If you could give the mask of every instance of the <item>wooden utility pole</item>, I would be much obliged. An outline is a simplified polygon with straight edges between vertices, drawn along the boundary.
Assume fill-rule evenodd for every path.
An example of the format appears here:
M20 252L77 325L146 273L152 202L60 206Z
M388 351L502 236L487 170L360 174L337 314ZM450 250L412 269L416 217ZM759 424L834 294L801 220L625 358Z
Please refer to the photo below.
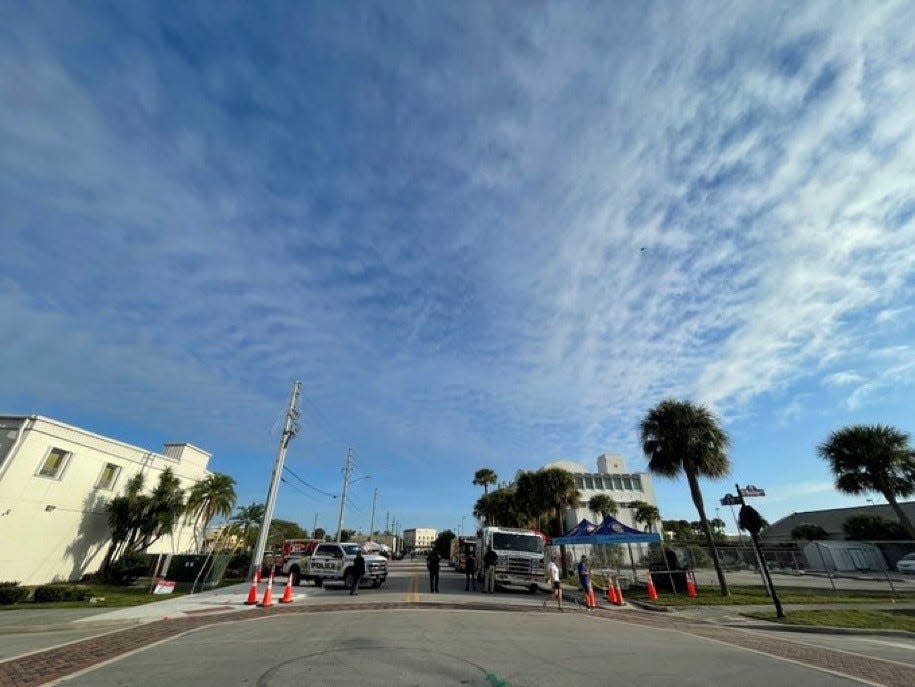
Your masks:
M270 485L268 492L263 519L249 570L248 581L253 580L256 571L260 569L271 522L274 513L276 498L283 469L288 444L298 431L296 421L298 414L297 404L301 386L301 381L296 381L293 386L286 414L284 428L280 440Z
M373 496L372 509L368 539L370 541L372 541L374 530L375 513L378 490L379 489L375 488Z
M341 542L345 503L347 490L353 466L352 448L348 449L346 460L343 471L343 483L341 492L340 503L336 536L336 541Z

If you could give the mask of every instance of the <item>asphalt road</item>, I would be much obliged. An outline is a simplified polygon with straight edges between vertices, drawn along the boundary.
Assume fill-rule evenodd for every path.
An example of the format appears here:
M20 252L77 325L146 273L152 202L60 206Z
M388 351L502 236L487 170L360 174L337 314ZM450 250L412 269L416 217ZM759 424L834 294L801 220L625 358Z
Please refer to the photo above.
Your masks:
M547 593L531 594L525 590L505 590L493 596L464 591L464 578L443 567L439 594L431 594L423 561L394 562L388 582L379 590L363 589L355 599L339 587L316 588L308 584L296 589L297 602L285 610L327 608L327 612L289 613L232 622L212 618L212 625L123 656L64 682L77 685L210 684L272 685L301 684L383 684L590 685L626 680L665 685L718 684L739 681L741 686L781 684L803 685L850 684L849 678L806 666L807 656L821 667L843 671L836 654L826 660L820 648L842 651L852 663L882 659L910 666L915 662L915 642L901 637L797 634L772 630L736 629L668 622L662 614L635 614L612 609L595 617L571 606L561 615L552 611L553 602ZM9 633L0 638L5 655L9 640L36 641L46 647L72 638L68 629L41 633L39 620L53 620L52 614L33 618L31 630L20 637ZM436 602L456 604L495 603L515 610L490 611L436 607ZM374 608L378 604L403 603L419 604L408 609ZM767 647L775 640L796 648L785 653ZM889 671L874 680L879 683L899 684ZM72 635L108 629L90 625ZM245 618L245 612L234 611L233 618ZM796 658L790 662L769 654ZM362 608L345 609L353 601ZM274 594L283 592L278 582Z
M768 687L777 683L803 686L861 684L794 663L681 633L595 618L584 614L426 610L376 610L272 617L262 620L212 626L134 654L66 681L67 685L93 687L164 684L174 687L207 684L277 686L324 684L345 685L532 685L596 685L620 682L678 686L720 684Z

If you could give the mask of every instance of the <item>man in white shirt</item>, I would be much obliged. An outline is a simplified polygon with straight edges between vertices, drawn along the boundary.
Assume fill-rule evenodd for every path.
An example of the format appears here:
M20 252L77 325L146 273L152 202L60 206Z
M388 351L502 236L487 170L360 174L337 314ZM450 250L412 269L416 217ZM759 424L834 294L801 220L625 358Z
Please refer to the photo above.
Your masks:
M551 560L548 567L548 571L554 597L557 601L557 606L558 610L562 611L562 590L560 578L560 572L556 562L556 556L555 554L551 556Z

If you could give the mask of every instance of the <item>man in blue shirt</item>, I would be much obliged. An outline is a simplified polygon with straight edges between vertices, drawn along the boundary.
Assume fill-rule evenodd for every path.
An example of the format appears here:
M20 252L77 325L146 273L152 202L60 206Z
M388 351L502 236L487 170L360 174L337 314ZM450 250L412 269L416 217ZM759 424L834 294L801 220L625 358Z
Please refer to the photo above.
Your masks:
M596 606L591 579L591 572L587 564L587 557L583 554L577 567L580 583L585 595L585 599L586 605L589 611Z

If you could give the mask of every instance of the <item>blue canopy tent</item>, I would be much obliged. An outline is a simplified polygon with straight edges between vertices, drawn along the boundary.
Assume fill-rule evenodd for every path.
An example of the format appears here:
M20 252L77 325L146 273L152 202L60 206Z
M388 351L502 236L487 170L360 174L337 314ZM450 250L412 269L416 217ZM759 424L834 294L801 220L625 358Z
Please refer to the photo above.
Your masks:
M590 534L599 526L584 519L576 525L562 536L552 538L551 544L586 544L591 543Z
M600 524L588 532L581 526L589 521L584 520L562 536L553 538L552 543L556 545L603 544L646 544L661 543L661 537L659 533L653 533L643 532L625 525L608 514Z
M662 540L659 533L653 533L643 532L623 524L608 514L600 524L589 531L582 525L588 521L583 521L562 536L553 538L552 545L626 545L633 575L633 582L638 580L635 557L632 550L631 544L660 544Z

